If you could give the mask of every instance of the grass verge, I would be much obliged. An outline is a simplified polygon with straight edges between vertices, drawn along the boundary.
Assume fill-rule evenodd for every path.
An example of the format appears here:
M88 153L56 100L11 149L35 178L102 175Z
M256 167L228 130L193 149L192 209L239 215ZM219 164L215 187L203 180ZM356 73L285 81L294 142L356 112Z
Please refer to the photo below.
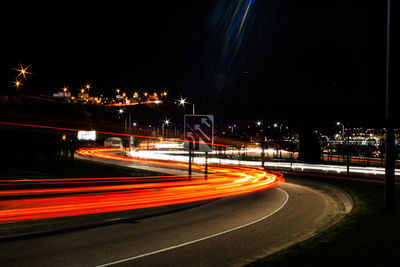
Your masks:
M257 266L399 266L400 262L400 198L396 197L396 210L392 213L387 213L383 211L383 185L370 184L344 181L322 181L341 187L351 194L355 203L354 207L351 213L340 222L321 234L317 236L292 246L285 250L263 259L257 261L247 266ZM400 195L400 188L396 187L396 195Z

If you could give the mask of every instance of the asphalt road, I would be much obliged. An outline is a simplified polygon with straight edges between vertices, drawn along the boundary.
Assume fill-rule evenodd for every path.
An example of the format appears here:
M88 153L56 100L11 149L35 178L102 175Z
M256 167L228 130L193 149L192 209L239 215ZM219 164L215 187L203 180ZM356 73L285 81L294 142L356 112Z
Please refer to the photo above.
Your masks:
M345 194L340 190L322 185L312 186L293 183L286 183L280 187L244 195L215 200L194 208L138 221L118 224L62 234L0 243L0 266L96 266L104 264L119 266L240 266L312 236L339 220L351 206Z

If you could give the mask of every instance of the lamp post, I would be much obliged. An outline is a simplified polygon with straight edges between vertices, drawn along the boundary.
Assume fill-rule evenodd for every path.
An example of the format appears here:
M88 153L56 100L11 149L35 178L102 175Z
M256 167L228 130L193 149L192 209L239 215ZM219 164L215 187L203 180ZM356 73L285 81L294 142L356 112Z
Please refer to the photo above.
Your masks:
M186 99L181 98L179 101L179 105L182 105L184 107L185 104L188 104L192 105L193 109L192 108L192 113L194 116L195 112L195 104L193 103L186 102Z
M387 22L386 59L386 126L386 147L385 152L386 156L385 167L385 175L384 198L384 207L385 211L390 212L394 212L394 200L395 166L395 139L393 125L392 109L393 103L393 99L392 90L390 84L390 44L391 40L390 35L391 26L390 28L391 20L391 0L387 0Z
M189 177L191 180L192 170L192 151L189 145L189 166L188 171ZM181 98L179 101L179 105L182 105L184 107L185 104L191 104L193 108L192 110L192 114L195 115L195 104L193 103L186 102L186 99Z
M344 127L344 123L342 123L338 121L336 124L338 126L342 125L342 140L344 140L344 129L345 131Z
M162 127L162 137L164 137L164 127L165 125L169 125L170 121L167 119L166 118L163 122Z

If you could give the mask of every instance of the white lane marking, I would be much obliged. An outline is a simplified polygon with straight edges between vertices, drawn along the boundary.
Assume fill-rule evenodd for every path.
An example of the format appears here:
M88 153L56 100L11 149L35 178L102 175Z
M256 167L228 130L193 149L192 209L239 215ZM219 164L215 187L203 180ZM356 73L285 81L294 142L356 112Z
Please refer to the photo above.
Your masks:
M135 256L107 263L99 265L96 266L98 267L102 267L109 266L141 258L152 255L171 250L182 247L199 242L205 240L213 238L230 232L235 231L248 226L252 225L261 221L273 215L279 211L285 206L289 199L289 195L286 191L282 189L277 187L277 189L285 193L286 197L285 201L284 202L281 206L271 213L263 217L249 223L229 229L222 232L211 235L180 244L162 249L150 252Z

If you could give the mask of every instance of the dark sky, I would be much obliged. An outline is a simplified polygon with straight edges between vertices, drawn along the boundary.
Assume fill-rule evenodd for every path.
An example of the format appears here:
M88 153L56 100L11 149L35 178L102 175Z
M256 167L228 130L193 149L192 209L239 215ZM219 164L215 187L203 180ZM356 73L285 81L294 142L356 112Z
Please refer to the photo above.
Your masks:
M124 5L110 1L106 4L86 5L70 5L66 2L51 5L17 4L1 10L1 30L4 47L1 65L1 85L6 93L15 74L9 67L17 67L20 61L23 65L31 65L30 70L36 75L29 77L27 91L51 93L65 85L77 91L86 81L92 84L95 92L111 92L117 87L128 90L167 89L171 94L187 96L189 100L204 106L204 112L214 112L217 106L222 105L234 114L248 114L271 118L284 119L300 113L321 118L321 113L328 118L368 121L371 117L374 121L383 119L385 90L386 4L381 0L339 0L333 1L253 0L246 14L246 5L249 1L206 0L202 1L145 1L141 4ZM395 48L393 54L394 68L398 71L397 52ZM394 34L394 47L398 44L398 35ZM245 16L239 37L238 30ZM398 29L395 18L394 32Z

